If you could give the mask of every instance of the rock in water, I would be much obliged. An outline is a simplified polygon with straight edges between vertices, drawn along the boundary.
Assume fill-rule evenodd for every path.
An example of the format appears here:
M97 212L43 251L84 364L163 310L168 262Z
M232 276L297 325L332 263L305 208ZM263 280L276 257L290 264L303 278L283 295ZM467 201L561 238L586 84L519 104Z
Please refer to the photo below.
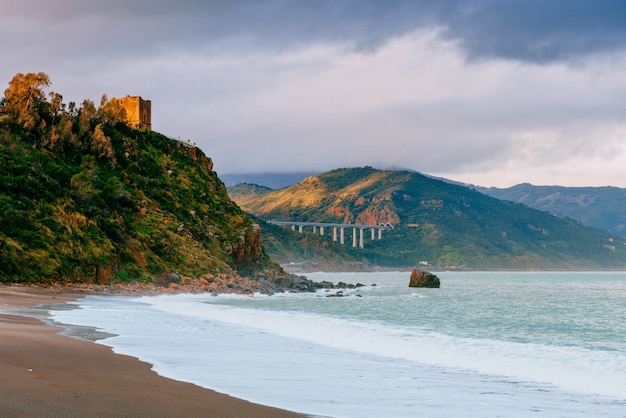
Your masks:
M409 287L440 288L440 279L435 275L427 271L416 268L413 268L410 279Z

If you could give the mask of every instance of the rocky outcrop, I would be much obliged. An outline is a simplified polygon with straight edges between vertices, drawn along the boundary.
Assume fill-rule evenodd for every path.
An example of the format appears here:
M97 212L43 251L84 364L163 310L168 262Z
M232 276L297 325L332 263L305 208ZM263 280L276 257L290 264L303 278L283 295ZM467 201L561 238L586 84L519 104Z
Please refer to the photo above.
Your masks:
M412 271L410 278L409 287L440 288L440 279L435 275L427 271L415 268Z
M266 258L260 235L261 231L258 224L253 224L244 230L243 236L240 244L234 245L231 255L234 264L239 272L248 273L255 271L255 269L259 267L259 262Z
M81 292L103 294L128 295L145 295L195 293L205 293L214 295L223 294L236 294L253 296L255 294L299 293L312 292L323 290L328 293L327 297L342 297L345 289L356 289L365 286L361 283L351 284L340 282L335 284L327 281L315 282L303 276L299 276L279 271L273 270L258 274L253 278L239 276L236 271L216 274L207 273L198 278L194 278L173 273L164 273L157 276L156 280L152 283L112 281L106 285L95 283L69 283L64 285L58 284L56 286L70 289Z
M343 223L352 223L353 219L353 215L352 215L348 206L338 205L340 206L332 206L327 209L327 214L338 219Z
M210 172L213 171L213 162L211 158L206 156L199 148L194 146L189 148L189 152L192 157L196 162L200 162L202 166Z
M400 223L400 219L395 211L395 209L389 205L380 206L376 204L372 204L358 215L356 222L357 223L365 225L371 225L388 224L396 225Z
M111 258L111 259L105 267L100 265L96 266L96 271L94 281L95 284L105 285L109 285L111 282L111 280L114 276L115 271L119 263L119 257L115 256Z

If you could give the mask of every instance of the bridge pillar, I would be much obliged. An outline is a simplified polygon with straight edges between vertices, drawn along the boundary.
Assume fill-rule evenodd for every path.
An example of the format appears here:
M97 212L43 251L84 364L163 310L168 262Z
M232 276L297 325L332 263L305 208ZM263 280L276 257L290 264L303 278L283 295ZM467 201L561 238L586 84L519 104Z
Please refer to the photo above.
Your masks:
M316 234L317 232L317 226L315 225L313 225L313 234Z
M364 248L364 230L365 229L361 228L359 230L359 248Z
M337 227L333 227L333 241L336 242L337 240Z
M340 230L340 244L342 244L343 245L345 240L344 239L345 232L344 229L346 228L341 227Z
M304 232L303 231L303 226L301 225L298 226L299 232L300 233Z
M320 236L323 236L324 234L324 227L322 226L320 226Z
M353 232L352 236L353 240L353 248L356 248L357 246L357 242L356 227L353 227Z
M378 229L378 238L379 240L382 239L382 229Z
M371 228L371 239L372 241L375 240L375 229L373 228Z
M295 231L295 225L291 225L291 230L294 231Z

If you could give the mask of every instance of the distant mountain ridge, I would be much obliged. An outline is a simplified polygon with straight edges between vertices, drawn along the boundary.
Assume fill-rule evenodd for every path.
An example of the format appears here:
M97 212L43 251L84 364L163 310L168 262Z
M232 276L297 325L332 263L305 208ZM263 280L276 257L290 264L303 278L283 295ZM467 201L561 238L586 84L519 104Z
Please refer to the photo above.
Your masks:
M220 179L225 183L228 188L233 187L239 184L252 184L265 187L272 189L279 189L295 185L308 177L322 174L322 171L309 171L305 172L292 172L278 173L272 172L250 173L224 174L219 175ZM414 171L412 170L395 166L389 167L376 167L379 169L393 171Z
M531 207L548 212L560 217L568 217L579 221L586 225L594 227L622 237L626 237L626 189L614 187L573 187L551 186L536 186L525 183L508 188L476 188L481 192L496 198L525 204Z
M245 190L230 188L229 195L246 211L262 219L275 219L324 222L373 224L388 223L396 225L395 231L384 234L384 240L368 242L365 249L353 251L371 265L388 266L411 266L423 262L439 268L510 269L587 269L626 268L626 247L623 242L602 231L585 226L571 219L562 219L524 205L496 199L462 185L453 184L408 171L384 171L362 166L362 168L340 169L308 178L293 186L274 191L246 186Z
M273 189L279 189L293 185L301 181L307 177L319 174L319 172L300 172L278 173L267 172L263 173L252 173L230 174L220 174L219 177L227 187L232 187L242 183L253 184Z

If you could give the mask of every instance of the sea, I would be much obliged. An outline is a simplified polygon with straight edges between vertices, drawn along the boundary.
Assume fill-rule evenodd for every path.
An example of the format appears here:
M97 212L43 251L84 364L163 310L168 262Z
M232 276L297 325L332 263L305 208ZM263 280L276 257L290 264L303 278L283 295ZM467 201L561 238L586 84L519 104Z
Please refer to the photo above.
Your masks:
M321 290L315 293L287 293L248 296L196 294L145 296L89 296L70 303L71 309L51 309L50 319L71 329L94 329L104 337L96 342L111 347L114 352L133 356L152 365L157 374L184 381L258 403L321 417L626 417L626 272L436 272L442 283L439 289L408 288L409 272L336 273L316 272L305 276L313 280L364 284L334 297L338 290Z

